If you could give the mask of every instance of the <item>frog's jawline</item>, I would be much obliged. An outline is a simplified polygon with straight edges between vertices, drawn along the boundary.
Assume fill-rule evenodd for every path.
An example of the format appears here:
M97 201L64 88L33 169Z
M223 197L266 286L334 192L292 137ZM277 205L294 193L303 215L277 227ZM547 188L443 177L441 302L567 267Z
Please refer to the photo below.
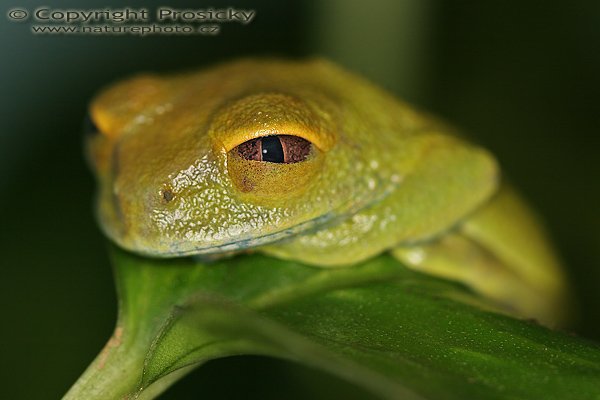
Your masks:
M285 229L265 235L249 238L242 239L222 244L212 246L192 248L188 250L173 250L168 252L136 251L147 256L161 258L196 256L209 260L214 259L234 253L272 243L285 241L285 239L300 234L308 234L322 228L327 225L332 226L343 221L352 216L377 204L385 198L396 189L400 185L397 183L388 183L384 189L375 194L371 192L368 200L363 201L356 201L354 206L349 207L345 212L337 214L334 210L320 216Z
M271 243L282 241L296 234L313 232L328 223L342 218L331 212L318 217L283 230L266 235L254 237L254 238L243 239L214 246L194 248L186 251L174 251L169 253L155 254L153 256L164 257L175 257L196 256L203 258L211 259L252 248L257 247Z

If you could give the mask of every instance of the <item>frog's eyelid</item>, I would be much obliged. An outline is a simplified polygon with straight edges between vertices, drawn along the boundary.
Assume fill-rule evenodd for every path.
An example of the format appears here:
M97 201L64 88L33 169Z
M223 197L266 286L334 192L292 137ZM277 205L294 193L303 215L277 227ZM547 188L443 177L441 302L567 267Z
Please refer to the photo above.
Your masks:
M276 129L262 129L245 131L241 130L234 131L227 135L223 135L219 138L217 135L218 140L223 146L227 153L242 144L251 140L271 136L294 136L306 140L319 150L325 152L326 152L331 148L332 144L329 140L324 141L316 133L300 129L295 126L283 126Z

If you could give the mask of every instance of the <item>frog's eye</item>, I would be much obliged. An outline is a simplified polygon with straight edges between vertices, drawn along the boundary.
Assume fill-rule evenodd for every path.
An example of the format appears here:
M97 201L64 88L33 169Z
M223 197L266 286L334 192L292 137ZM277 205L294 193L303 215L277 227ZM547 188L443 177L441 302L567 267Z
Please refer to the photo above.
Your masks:
M234 149L242 159L275 163L295 163L304 161L309 155L312 149L312 143L298 136L286 135L273 135L252 139L241 144Z
M85 116L82 126L82 128L83 134L87 137L94 136L98 134L100 132L98 128L89 113Z
M314 182L323 164L325 153L310 141L304 138L293 135L271 135L251 139L238 145L227 152L227 169L238 196L245 201L251 202L262 206L277 207L294 198L301 196Z

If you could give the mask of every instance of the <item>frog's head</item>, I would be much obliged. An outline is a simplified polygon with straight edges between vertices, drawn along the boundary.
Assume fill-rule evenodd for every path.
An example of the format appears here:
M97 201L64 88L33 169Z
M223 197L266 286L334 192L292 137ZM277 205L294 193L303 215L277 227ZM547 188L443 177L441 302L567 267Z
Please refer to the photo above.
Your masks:
M362 110L351 98L361 98L370 108L379 106L369 101L368 94L372 89L363 82L353 88L347 87L348 74L321 60L302 63L244 60L197 73L162 77L151 75L139 76L109 87L91 103L90 116L99 133L89 137L87 149L89 158L99 180L98 215L104 231L121 246L137 252L157 256L172 256L194 254L211 254L240 250L272 242L328 223L352 213L385 194L388 182L378 170L377 155L359 140L366 130L386 129L385 125L364 117L369 110Z

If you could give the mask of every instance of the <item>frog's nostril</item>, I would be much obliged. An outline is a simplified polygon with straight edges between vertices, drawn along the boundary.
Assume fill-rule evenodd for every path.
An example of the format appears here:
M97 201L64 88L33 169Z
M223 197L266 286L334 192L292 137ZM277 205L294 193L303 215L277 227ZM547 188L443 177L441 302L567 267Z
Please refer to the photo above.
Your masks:
M174 196L173 192L169 189L165 189L161 191L161 193L162 197L165 202L170 202L174 197Z
M85 116L85 117L83 121L82 128L83 133L86 137L93 136L97 135L99 132L99 130L91 117L89 113Z

